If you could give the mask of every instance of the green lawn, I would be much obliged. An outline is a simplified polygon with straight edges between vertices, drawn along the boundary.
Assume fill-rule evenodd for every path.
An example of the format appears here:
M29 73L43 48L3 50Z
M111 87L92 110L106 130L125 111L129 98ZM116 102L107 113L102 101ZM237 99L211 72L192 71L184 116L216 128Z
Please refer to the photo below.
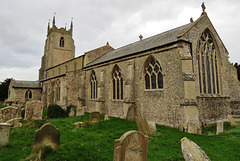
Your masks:
M102 121L98 123L92 123L90 128L77 128L72 124L79 121L89 120L89 114L83 115L85 116L61 119L48 119L48 121L54 124L61 132L59 152L57 153L51 153L47 156L47 160L55 161L60 160L82 160L87 161L91 160L96 161L104 161L113 159L113 155L114 139L118 139L126 132L130 130L137 130L136 122L117 118L110 118L110 121L103 121L103 116L99 117ZM186 137L193 141L201 147L212 161L240 161L240 125L230 129L229 124L225 124L227 130L222 135L215 135L215 127L205 130L202 135L189 134L173 129L162 126L157 126L158 132L154 133L153 136L149 137L148 150L148 160L151 161L170 160L168 161L184 160L181 150L181 144L180 142L181 138ZM0 147L0 160L11 161L27 158L31 153L34 137L34 132L37 128L29 129L31 122L24 122L26 128L18 128L11 130L10 136L9 145L5 147Z

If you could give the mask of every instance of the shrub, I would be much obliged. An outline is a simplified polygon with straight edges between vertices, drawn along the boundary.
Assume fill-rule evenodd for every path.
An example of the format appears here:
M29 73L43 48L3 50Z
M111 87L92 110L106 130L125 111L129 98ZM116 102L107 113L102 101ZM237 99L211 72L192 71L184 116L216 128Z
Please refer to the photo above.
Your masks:
M63 118L67 117L67 112L66 114L65 110L62 109L59 105L55 104L50 104L48 107L47 118Z

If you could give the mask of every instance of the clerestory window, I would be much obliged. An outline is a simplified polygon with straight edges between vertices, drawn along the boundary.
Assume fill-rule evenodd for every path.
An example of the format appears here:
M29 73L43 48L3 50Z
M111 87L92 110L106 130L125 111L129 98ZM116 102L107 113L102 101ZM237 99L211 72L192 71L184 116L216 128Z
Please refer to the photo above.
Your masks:
M91 99L96 99L97 97L97 79L94 71L93 70L91 76L90 80L91 92L90 91Z
M163 87L163 80L162 69L159 62L156 60L151 56L147 59L147 60L145 64L144 74L145 82L145 89L162 89Z
M197 55L198 67L199 83L200 93L218 94L220 93L220 89L219 70L219 60L215 44L212 36L209 30L207 28L201 35L200 39L198 43L198 50Z
M123 100L123 81L122 74L120 68L116 65L114 68L112 75L113 87L113 99L116 100Z

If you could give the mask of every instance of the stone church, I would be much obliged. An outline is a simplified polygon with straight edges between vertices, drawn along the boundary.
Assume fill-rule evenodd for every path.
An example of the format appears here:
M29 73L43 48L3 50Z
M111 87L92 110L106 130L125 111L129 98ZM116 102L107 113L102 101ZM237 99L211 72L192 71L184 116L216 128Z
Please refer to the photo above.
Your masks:
M144 39L140 36L140 40L119 48L115 49L108 44L90 51L79 57L75 57L75 48L74 41L72 37L73 25L71 22L70 29L56 27L54 17L51 28L48 23L47 37L41 63L41 67L39 71L39 80L35 82L29 81L22 81L12 80L9 89L9 102L18 102L20 105L29 100L41 100L45 108L50 104L56 103L64 108L70 104L74 105L78 108L82 108L86 112L98 111L103 114L122 118L133 119L136 114L140 112L147 120L156 122L158 124L181 129L184 127L190 132L196 133L201 130L202 125L208 123L213 123L220 119L226 119L228 114L240 114L240 84L237 78L237 73L235 67L228 61L229 53L215 29L203 7L203 11L200 17L196 20L184 25Z

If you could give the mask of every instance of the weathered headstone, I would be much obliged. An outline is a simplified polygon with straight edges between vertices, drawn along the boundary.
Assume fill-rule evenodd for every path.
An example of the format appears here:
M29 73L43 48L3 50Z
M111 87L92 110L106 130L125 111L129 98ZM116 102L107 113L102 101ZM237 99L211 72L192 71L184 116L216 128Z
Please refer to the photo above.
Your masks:
M21 108L16 106L17 107L11 106L7 106L9 107L1 108L0 109L0 123L3 123L11 119L20 117L21 115Z
M84 108L82 107L78 107L76 110L76 116L80 116L84 115Z
M40 120L42 119L43 111L43 106L41 101L35 100L37 101L27 101L25 109L25 118L23 119L28 120Z
M15 128L18 127L22 127L22 122L21 124L22 119L21 116L20 118L14 118L10 120L9 119L6 123L10 124L10 126Z
M109 115L105 115L104 117L104 121L106 121L110 120L108 116Z
M224 125L223 120L218 120L217 123L217 128L216 133L217 135L223 132L224 128Z
M10 125L6 123L0 123L0 146L4 146L8 144L9 138L10 129Z
M116 139L114 145L114 161L147 161L147 157L148 141L148 137L143 135L141 132L132 130L125 133L119 138L121 139Z
M154 132L158 131L157 130L155 122L151 121L147 121L149 128L149 129L151 136Z
M133 105L129 107L127 113L126 118L129 120L135 120L136 114L136 106Z
M99 122L100 112L92 112L90 115L90 122Z
M151 136L149 135L151 135L148 124L144 117L139 113L138 113L136 117L136 123L138 127L138 130L144 134L145 135Z
M195 143L185 137L181 139L181 146L183 155L185 159L185 161L210 161L210 160L203 150Z
M197 134L198 134L198 123L195 121L189 121L188 123L188 127L187 130L188 128L188 133Z
M51 147L54 151L58 151L60 139L60 133L59 129L56 128L56 126L50 123L46 123L39 129L35 131L34 143L32 151L32 153L36 152L39 148L46 146L47 146Z
M228 115L227 117L229 122L230 122L230 125L233 126L237 125L232 115Z

